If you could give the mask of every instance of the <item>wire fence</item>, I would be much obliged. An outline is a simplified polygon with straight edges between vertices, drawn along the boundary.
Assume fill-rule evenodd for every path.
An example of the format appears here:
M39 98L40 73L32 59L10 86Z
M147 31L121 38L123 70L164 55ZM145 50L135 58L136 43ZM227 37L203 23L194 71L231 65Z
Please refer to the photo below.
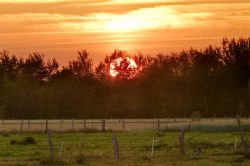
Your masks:
M237 129L237 122L235 118L216 118L194 120L185 118L181 119L165 119L160 119L63 119L57 120L53 119L41 120L0 120L0 132L45 132L49 129L55 131L62 132L73 131L77 132L78 131L136 131L153 130L157 131L164 130L178 130L186 126L190 126L194 129L201 130L232 130ZM250 130L250 118L243 118L242 120L244 129Z

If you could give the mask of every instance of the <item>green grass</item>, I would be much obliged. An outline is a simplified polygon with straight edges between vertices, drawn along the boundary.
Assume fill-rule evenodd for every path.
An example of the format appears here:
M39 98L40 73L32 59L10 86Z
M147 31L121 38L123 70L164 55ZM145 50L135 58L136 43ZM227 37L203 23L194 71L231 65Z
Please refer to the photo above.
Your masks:
M185 132L185 139L187 155L183 157L180 153L178 135L179 137L179 132L150 132L142 131L140 132L117 132L116 134L120 148L120 158L118 161L114 160L112 141L112 132L80 133L52 133L53 141L55 147L54 160L51 161L49 147L46 134L9 134L0 135L0 165L74 165L120 165L124 166L133 165L135 166L140 165L149 166L154 165L161 166L165 165L192 166L229 166L233 165L238 166L245 166L250 165L250 160L245 159L241 153L240 142L240 138L238 132ZM20 142L27 137L33 137L37 144L19 144L11 145L9 141L14 140ZM63 140L63 160L59 162L59 152L62 140ZM151 156L152 139L155 139L155 147L154 156ZM234 144L236 136L238 141L238 149L234 150ZM250 133L246 132L245 135L248 141L250 139ZM196 149L201 148L201 154L197 154Z

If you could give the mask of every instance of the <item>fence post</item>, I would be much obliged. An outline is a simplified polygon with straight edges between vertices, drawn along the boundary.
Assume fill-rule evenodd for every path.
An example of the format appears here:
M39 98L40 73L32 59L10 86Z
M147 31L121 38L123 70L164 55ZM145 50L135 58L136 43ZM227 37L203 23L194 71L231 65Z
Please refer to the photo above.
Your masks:
M102 120L102 132L106 131L105 130L105 120Z
M84 123L83 126L85 132L86 129L86 119L84 119Z
M48 119L46 119L45 124L45 132L48 132Z
M92 120L92 130L93 128L93 118Z
M157 122L157 131L160 131L160 119L158 119Z
M119 147L117 139L115 134L113 131L112 144L113 142L114 154L115 160L118 160L119 158Z
M83 122L82 118L80 121L80 125L82 126Z
M154 154L154 148L155 140L153 139L152 143L151 156L155 155Z
M23 120L21 120L20 123L20 133L23 133Z
M239 127L240 137L241 135L241 140L244 150L245 156L246 156L250 155L248 153L248 148L245 142L244 135L243 134L243 130L241 125L240 116L238 115L235 117L237 118L237 122Z
M125 119L123 119L123 130L125 130Z
M30 129L30 120L28 120L28 129Z
M237 147L237 135L235 138L234 148L236 151Z
M60 129L62 129L62 118L60 121Z
M181 150L181 154L184 155L186 154L185 150L184 137L184 130L186 129L182 128L181 131L179 138Z
M47 133L48 133L48 141L50 148L50 155L52 156L50 156L53 161L54 155L54 146L53 145L51 132L49 129Z
M74 129L74 119L72 119L72 132Z
M190 121L188 126L187 127L187 131L190 131L191 129L191 121Z
M63 140L62 140L60 149L59 154L59 161L62 161L63 157Z

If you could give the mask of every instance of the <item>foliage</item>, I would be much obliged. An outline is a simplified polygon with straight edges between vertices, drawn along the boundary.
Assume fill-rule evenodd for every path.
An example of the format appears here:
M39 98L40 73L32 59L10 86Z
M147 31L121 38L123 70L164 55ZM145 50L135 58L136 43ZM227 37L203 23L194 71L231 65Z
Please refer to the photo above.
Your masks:
M159 54L154 57L149 57L145 56L140 52L134 55L130 55L124 51L120 50L116 50L102 61L95 68L87 50L79 51L77 59L72 61L67 66L63 66L60 70L58 63L54 58L52 61L44 61L44 55L36 52L31 54L25 59L11 55L5 50L0 53L0 112L1 118L103 118L142 118L165 117L191 117L195 112L199 112L202 117L212 117L235 116L235 114L240 114L244 116L249 116L249 97L248 92L250 45L250 38L230 39L224 38L221 46L216 47L210 46L200 50L191 48L178 53L173 53L169 55ZM136 76L131 79L127 79L130 71L119 68L121 74L114 78L111 77L109 71L110 65L115 59L129 57L136 62L138 69Z
M30 136L29 137L25 137L23 140L19 141L12 139L10 140L10 144L13 145L32 145L37 144L34 138Z

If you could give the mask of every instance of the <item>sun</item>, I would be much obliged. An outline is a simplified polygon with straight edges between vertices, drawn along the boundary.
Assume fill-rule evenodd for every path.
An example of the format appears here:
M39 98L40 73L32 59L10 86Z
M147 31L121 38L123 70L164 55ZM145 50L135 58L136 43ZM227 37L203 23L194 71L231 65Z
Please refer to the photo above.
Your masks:
M133 59L128 57L122 58L121 57L116 59L111 63L110 62L110 67L109 72L112 77L118 77L124 79L130 79L134 78L138 71L138 67L136 63Z

